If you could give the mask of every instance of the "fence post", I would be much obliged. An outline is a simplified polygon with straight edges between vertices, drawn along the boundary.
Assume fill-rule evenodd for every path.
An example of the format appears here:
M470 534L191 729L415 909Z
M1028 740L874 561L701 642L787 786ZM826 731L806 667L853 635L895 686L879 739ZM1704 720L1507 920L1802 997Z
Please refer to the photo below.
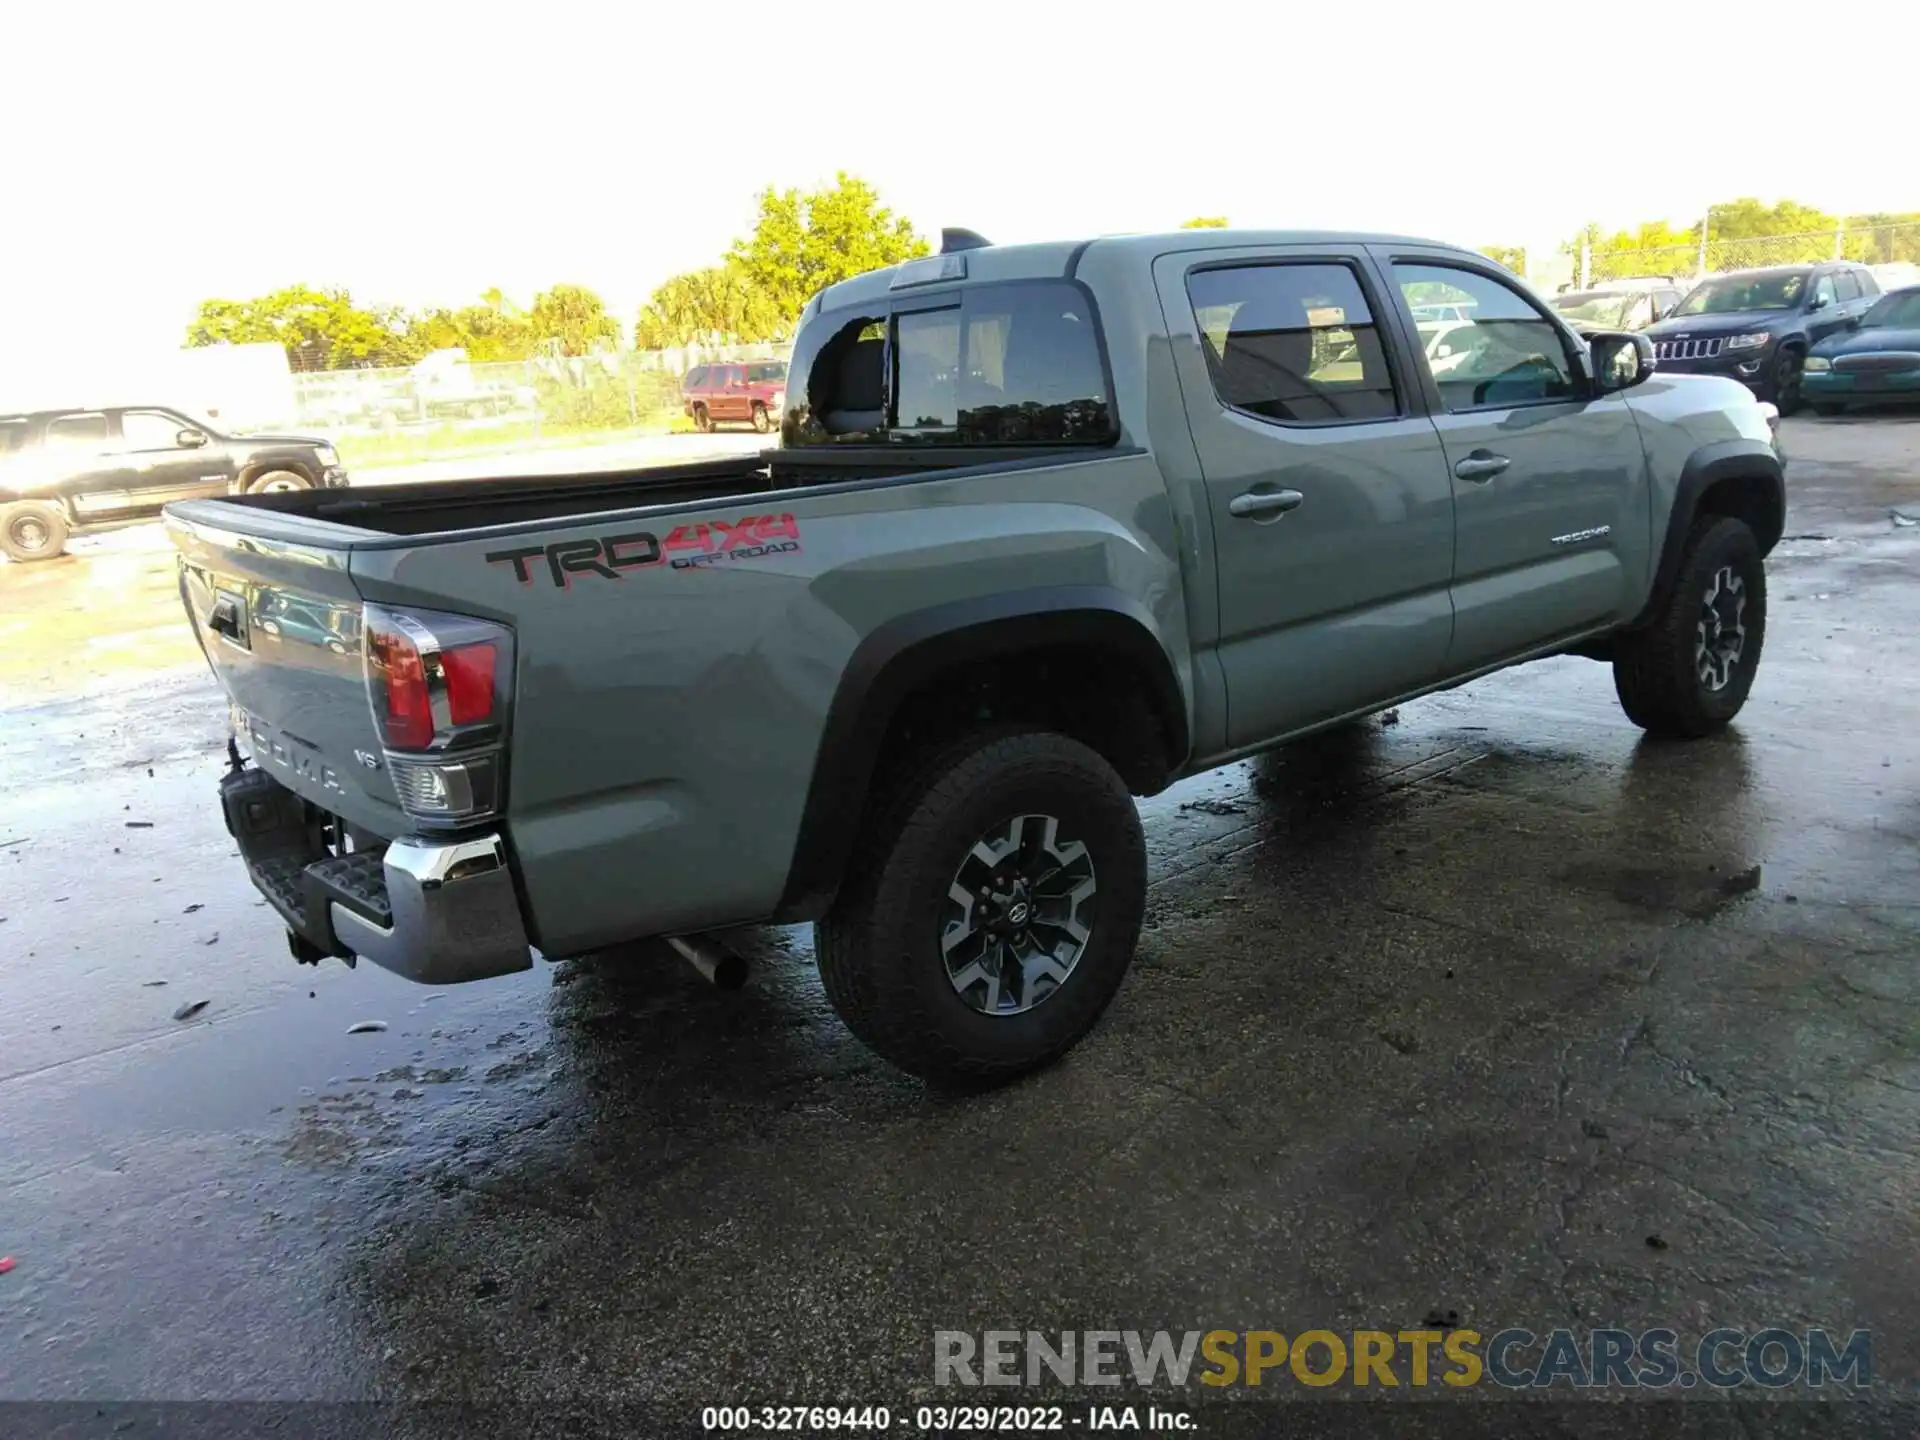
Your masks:
M1845 231L1845 220L1844 216L1837 219L1834 240L1834 245L1832 258L1837 261L1843 258Z
M1592 249L1590 241L1583 239L1581 243L1579 261L1579 278L1578 289L1583 292L1589 288L1591 279L1591 271Z
M1704 276L1708 270L1708 250L1711 213L1711 206L1702 216L1697 270L1699 276Z

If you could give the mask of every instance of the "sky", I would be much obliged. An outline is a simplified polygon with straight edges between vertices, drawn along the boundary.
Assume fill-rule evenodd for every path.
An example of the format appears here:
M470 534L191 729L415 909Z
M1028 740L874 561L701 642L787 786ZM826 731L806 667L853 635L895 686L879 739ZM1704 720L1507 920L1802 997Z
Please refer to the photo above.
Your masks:
M624 321L669 274L711 262L751 225L760 188L817 185L841 169L865 178L926 234L961 224L1002 243L1171 228L1192 215L1227 215L1236 226L1381 229L1473 244L1555 245L1591 218L1616 227L1662 217L1685 224L1712 200L1791 197L1834 211L1920 209L1920 170L1871 138L1911 133L1911 101L1901 86L1851 84L1817 8L1688 1L1559 5L1120 3L1042 0L810 0L805 4L431 4L418 1L87 6L24 0L10 13L0 127L9 151L0 234L0 370L177 346L202 297L245 297L293 283L348 287L361 302L463 305L493 285L522 302L558 280L597 288ZM1847 4L1838 52L1870 64L1874 34L1904 54L1917 25L1893 3ZM1822 76L1845 105L1822 106Z

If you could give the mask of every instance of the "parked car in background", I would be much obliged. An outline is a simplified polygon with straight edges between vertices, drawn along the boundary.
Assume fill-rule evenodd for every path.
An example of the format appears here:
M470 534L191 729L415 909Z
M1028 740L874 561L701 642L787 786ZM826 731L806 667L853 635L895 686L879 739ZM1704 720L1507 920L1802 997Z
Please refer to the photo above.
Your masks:
M711 431L718 423L750 423L757 432L768 433L778 424L785 402L787 367L786 361L741 361L698 366L689 371L683 382L683 407L700 431Z
M1583 291L1564 292L1555 296L1551 303L1576 330L1641 330L1663 317L1682 297L1681 288L1599 288Z
M1739 271L1708 277L1688 293L1668 316L1645 331L1653 341L1658 365L1664 372L1721 374L1739 380L1786 415L1800 403L1804 362L1812 345L1864 313L1881 292L1878 283L1865 266L1847 261Z
M232 436L168 407L148 406L0 415L0 552L19 562L51 559L63 553L69 536L154 518L169 501L250 493L345 487L349 480L332 446L322 439L292 436Z
M1804 367L1803 391L1816 412L1830 416L1854 405L1899 399L1920 400L1920 285L1885 294L1853 325L1822 340L1811 348Z

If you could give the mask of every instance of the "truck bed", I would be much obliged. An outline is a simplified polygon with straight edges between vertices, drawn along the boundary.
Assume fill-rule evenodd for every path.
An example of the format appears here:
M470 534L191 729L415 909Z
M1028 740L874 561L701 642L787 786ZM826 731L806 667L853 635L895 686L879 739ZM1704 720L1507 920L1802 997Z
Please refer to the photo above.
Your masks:
M556 476L504 477L468 482L430 482L334 491L298 491L244 496L221 502L270 513L325 521L388 536L424 536L654 507L677 508L776 492L876 484L927 471L1073 458L1059 447L893 447L841 447L823 451L773 450L753 456L615 471ZM213 518L196 506L182 512L194 518Z

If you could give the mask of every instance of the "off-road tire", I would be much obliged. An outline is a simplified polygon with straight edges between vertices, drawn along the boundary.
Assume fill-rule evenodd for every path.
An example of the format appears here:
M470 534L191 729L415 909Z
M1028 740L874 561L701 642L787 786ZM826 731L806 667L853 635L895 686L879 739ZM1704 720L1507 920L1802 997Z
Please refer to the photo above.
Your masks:
M1706 515L1697 518L1688 536L1673 589L1660 612L1645 629L1616 638L1613 664L1616 692L1626 716L1653 736L1696 739L1721 729L1741 711L1754 680L1764 640L1766 617L1766 575L1759 545L1750 527L1736 518ZM1741 580L1746 597L1743 649L1723 690L1711 690L1699 673L1697 653L1704 599L1721 569L1730 568Z
M0 509L0 552L19 564L53 559L64 553L69 528L65 515L57 506L37 501L24 501Z
M1146 852L1138 814L1124 781L1100 755L1078 741L1050 732L1003 728L974 734L924 753L880 781L831 913L815 927L816 951L828 999L854 1034L892 1064L934 1082L975 1087L999 1083L1050 1063L1076 1044L1099 1019L1121 984L1137 943L1145 904ZM1058 990L1020 1014L989 1015L969 1006L950 983L940 944L941 918L958 865L983 834L1024 814L1054 814L1090 854L1099 885L1086 948Z
M248 484L247 493L266 493L304 490L312 488L311 481L299 473L284 469L264 472Z
M752 424L755 431L763 434L768 433L773 429L769 410L764 404L756 403L752 408Z

